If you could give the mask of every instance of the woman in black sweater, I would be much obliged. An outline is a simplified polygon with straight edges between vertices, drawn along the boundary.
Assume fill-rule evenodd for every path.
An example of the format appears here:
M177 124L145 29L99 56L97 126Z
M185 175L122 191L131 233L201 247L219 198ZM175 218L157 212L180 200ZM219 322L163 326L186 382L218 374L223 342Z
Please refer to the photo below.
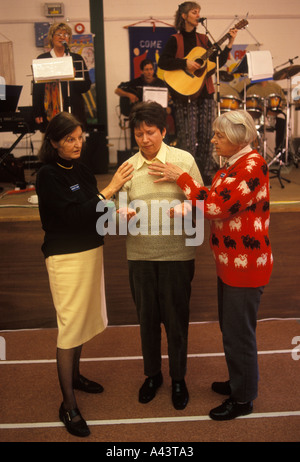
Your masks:
M57 313L58 332L57 347L57 361L58 373L63 399L59 412L60 417L70 433L79 436L88 436L90 432L77 407L74 388L90 393L99 393L103 391L102 386L83 377L79 371L79 362L83 344L105 329L107 321L104 285L103 256L103 237L96 232L96 222L100 215L96 211L97 203L111 197L132 177L131 173L133 169L129 163L121 165L108 185L99 193L94 175L79 160L83 142L82 126L72 114L62 112L55 116L48 125L39 154L40 160L44 163L37 175L36 189L39 199L39 208L42 225L45 232L44 242L42 248L45 258L54 305Z

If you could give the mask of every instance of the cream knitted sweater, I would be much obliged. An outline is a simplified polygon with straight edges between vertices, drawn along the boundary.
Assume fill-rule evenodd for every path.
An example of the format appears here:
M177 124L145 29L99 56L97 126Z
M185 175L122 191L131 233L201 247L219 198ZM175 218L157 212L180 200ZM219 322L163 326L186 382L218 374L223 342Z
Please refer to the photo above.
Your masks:
M139 151L127 161L134 166L134 174L132 179L124 185L119 196L119 207L124 206L127 199L127 206L136 209L137 215L129 221L126 244L128 260L161 261L187 261L195 258L196 246L186 245L186 240L191 238L190 233L186 234L182 225L182 235L174 235L174 220L168 217L166 210L178 203L185 201L186 197L180 187L175 183L154 183L156 177L149 175L149 165ZM202 178L192 155L187 152L162 143L161 149L153 161L168 162L177 165L203 186Z

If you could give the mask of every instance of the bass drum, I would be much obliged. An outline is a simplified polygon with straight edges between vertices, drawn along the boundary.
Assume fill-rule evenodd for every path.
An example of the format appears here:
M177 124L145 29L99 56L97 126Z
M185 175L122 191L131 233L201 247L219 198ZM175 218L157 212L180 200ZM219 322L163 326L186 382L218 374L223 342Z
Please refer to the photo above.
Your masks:
M251 114L254 119L259 119L261 116L263 112L264 102L264 98L261 97L256 95L250 95L246 97L246 110Z
M238 98L234 96L228 95L224 96L221 96L220 99L220 107L221 113L223 113L229 111L240 109L242 108L242 101Z

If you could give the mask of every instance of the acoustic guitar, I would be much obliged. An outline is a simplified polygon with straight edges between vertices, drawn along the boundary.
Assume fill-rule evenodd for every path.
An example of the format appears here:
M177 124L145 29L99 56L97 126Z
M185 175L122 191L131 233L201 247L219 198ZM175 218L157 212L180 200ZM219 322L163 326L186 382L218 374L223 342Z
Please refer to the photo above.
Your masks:
M193 72L189 72L188 70L181 70L164 71L164 79L169 87L181 95L189 97L194 95L201 90L207 78L215 72L216 65L217 64L209 60L210 57L226 39L230 38L230 34L229 32L215 44L207 50L199 46L192 49L185 58L186 59L195 61L200 64L201 68ZM244 19L235 24L234 28L239 29L243 29L249 22Z

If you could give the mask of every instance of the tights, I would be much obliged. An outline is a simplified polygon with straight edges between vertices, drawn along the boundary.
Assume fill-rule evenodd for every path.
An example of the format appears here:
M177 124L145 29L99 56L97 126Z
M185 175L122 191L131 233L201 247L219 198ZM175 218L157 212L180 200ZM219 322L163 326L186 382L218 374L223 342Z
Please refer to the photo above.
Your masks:
M79 379L79 363L82 349L82 345L71 349L63 349L57 348L57 366L59 381L63 397L64 407L67 410L69 410L77 408L77 405L73 387L73 383Z

